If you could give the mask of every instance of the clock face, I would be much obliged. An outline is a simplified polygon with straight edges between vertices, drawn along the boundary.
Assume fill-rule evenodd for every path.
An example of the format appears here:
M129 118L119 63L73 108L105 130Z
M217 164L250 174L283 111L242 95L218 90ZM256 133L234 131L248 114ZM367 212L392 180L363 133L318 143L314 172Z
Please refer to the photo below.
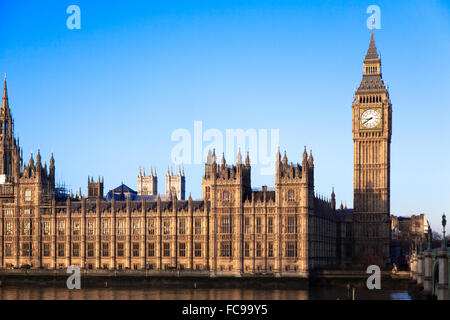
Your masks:
M361 116L361 123L363 127L370 129L376 128L379 124L381 120L381 117L379 112L375 110L371 109L364 111Z

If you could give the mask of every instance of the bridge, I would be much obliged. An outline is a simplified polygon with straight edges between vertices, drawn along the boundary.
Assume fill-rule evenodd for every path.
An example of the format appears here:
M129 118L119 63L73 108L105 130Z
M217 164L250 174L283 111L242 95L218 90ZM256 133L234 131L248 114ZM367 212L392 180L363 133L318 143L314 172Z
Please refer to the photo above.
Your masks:
M409 264L411 277L417 284L418 286L423 288L423 294L427 296L435 297L439 300L449 300L450 298L449 276L450 270L450 251L448 249L445 237L445 231L446 219L444 214L442 218L443 236L441 247L432 249L431 246L431 237L428 238L428 248L425 250L415 248L409 260ZM428 234L431 235L431 230L429 226Z

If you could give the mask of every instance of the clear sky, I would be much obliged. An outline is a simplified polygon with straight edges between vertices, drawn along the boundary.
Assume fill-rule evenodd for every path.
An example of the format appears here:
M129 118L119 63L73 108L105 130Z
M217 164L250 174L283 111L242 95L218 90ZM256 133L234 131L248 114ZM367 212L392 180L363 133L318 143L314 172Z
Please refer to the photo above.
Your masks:
M388 82L393 108L393 126L391 168L391 214L402 215L426 212L434 228L440 230L440 215L450 212L450 1L267 1L263 0L155 1L6 1L0 1L0 73L7 73L10 104L15 122L15 131L23 148L25 161L40 148L43 159L48 160L53 150L56 162L57 180L63 181L75 191L80 187L87 193L87 175L105 176L105 192L123 182L136 189L138 166L157 168L160 190L164 192L164 177L168 165L172 165L171 151L177 143L171 140L171 134L182 127L193 134L195 120L202 121L203 131L214 128L225 134L225 129L279 129L281 151L286 150L289 161L300 162L304 144L314 152L316 191L329 195L334 184L338 200L352 206L353 172L353 147L351 127L351 103L356 84L361 80L363 59L369 44L370 32L366 25L368 5L378 5L381 10L381 29L375 31L376 43L382 59L384 80ZM203 164L185 164L187 194L200 199ZM81 10L81 30L69 30L66 25L68 5L77 4ZM257 165L252 170L252 187L274 186L274 176L261 175Z

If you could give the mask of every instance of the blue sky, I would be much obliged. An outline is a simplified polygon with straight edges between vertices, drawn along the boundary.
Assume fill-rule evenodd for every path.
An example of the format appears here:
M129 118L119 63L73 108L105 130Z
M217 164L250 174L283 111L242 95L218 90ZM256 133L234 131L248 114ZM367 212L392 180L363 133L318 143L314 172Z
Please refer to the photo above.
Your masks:
M76 190L80 187L86 192L88 175L105 176L105 191L123 182L136 189L138 166L157 168L160 190L164 190L164 176L171 159L171 150L177 144L170 139L173 131L182 127L193 133L194 120L202 120L204 130L215 128L225 133L225 129L280 129L280 148L287 151L289 161L300 162L304 144L314 152L316 191L329 195L333 184L338 198L352 207L353 157L351 125L351 103L355 86L361 79L363 58L369 43L370 31L366 26L368 5L378 5L381 10L381 29L375 32L377 46L382 58L383 77L389 85L393 109L393 124L391 178L391 208L394 215L405 215L423 212L428 214L434 228L438 229L441 213L450 209L450 154L448 121L450 117L450 1L234 1L71 1L0 1L0 73L7 73L10 103L15 121L15 129L23 148L25 161L40 148L43 159L48 159L53 150L56 160L57 178ZM196 199L201 197L202 164L185 165L187 189ZM68 30L66 8L74 3L81 8L81 30ZM274 186L273 176L262 176L256 165L252 171L252 187Z

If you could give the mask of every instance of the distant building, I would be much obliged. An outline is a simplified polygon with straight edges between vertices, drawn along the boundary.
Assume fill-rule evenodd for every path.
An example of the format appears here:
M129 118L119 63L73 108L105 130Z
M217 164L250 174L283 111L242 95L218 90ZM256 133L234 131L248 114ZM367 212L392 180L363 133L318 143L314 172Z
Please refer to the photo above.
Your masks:
M156 172L156 168L155 170L151 169L150 171L150 175L146 176L145 172L145 168L141 173L141 169L139 169L138 182L138 189L137 194L141 196L155 196L158 194L157 183L158 185L158 180Z
M392 238L400 240L425 240L427 236L429 223L426 218L426 215L422 213L422 214L408 216L401 216L397 217L395 216L391 216L391 222Z
M115 201L123 201L128 199L131 200L136 200L137 192L129 187L122 183L122 184L114 189L111 190L107 193L106 200L110 201L113 197ZM102 183L103 185L103 180Z
M171 168L169 173L169 168L168 168L166 176L166 196L170 198L171 198L171 194L177 195L176 196L178 200L185 200L185 183L184 168L183 170L179 169L178 171L178 175L174 175L172 170Z

